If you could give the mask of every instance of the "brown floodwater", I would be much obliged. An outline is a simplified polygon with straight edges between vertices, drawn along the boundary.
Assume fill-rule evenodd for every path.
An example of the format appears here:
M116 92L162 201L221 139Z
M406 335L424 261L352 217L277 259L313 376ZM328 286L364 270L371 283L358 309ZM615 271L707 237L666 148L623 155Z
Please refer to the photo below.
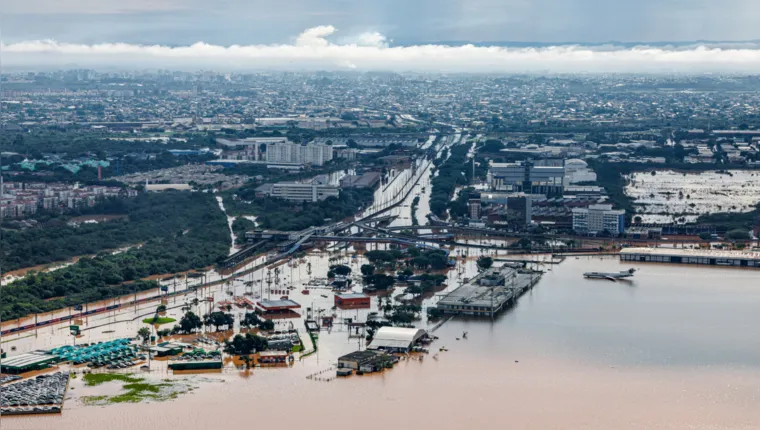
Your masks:
M332 366L339 355L356 350L359 343L339 327L320 334L318 352L288 367L241 370L228 367L222 373L184 376L197 389L165 403L85 406L78 399L78 392L93 394L96 390L83 388L81 379L74 380L62 415L43 417L2 418L1 428L122 429L171 427L189 429L265 426L307 426L320 429L461 428L481 426L527 429L760 429L760 271L644 264L630 283L582 279L583 271L615 271L629 268L614 258L586 258L570 258L560 265L542 266L548 271L533 291L522 297L517 305L492 321L455 318L434 333L439 337L423 360L406 360L382 374L335 379ZM294 299L322 301L319 291ZM171 377L164 371L156 371L150 377ZM292 283L303 280L305 276L290 274ZM455 340L467 331L467 339ZM459 274L452 270L450 281ZM437 352L444 345L449 351ZM464 276L472 270L470 262Z

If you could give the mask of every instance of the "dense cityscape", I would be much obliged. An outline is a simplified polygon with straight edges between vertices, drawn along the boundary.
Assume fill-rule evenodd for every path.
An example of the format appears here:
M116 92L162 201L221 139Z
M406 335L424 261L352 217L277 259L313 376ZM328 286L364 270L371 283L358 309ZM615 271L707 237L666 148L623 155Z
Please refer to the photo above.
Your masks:
M193 405L192 397L214 400L220 380L234 397L251 395L245 384L265 380L274 398L285 399L287 386L318 399L323 388L339 402L345 386L367 383L376 395L386 389L370 376L380 374L401 391L439 366L452 373L491 353L477 381L487 385L491 365L535 369L503 371L527 385L554 364L555 356L574 354L580 334L627 324L634 332L592 334L593 369L584 374L607 381L599 369L622 369L611 384L655 383L639 368L671 365L686 353L695 367L724 364L714 356L697 352L725 344L683 340L695 334L670 319L669 310L649 313L648 301L676 306L701 334L733 330L729 323L698 322L715 306L726 314L753 315L760 258L760 78L750 75L665 75L579 74L515 75L340 72L193 73L167 70L120 72L77 70L2 73L0 96L0 217L2 232L2 344L0 416L15 416L22 428L53 424L35 415L103 420L96 405L112 411L120 403L141 403L133 409L157 413L150 404ZM725 281L754 294L725 308L715 290ZM560 348L553 353L534 349L521 330ZM681 340L646 343L637 327ZM614 389L606 382L592 381L593 398ZM699 405L699 390L687 387L685 397ZM691 308L678 300L682 293L698 304ZM748 329L736 342L745 342L755 333ZM690 290L702 277L710 285Z

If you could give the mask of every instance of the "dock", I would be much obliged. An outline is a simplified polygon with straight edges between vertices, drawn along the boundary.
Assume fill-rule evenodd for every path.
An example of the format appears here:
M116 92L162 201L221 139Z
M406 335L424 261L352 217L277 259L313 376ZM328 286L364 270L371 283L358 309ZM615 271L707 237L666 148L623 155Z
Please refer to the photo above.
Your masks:
M447 315L459 315L492 316L516 301L519 297L534 286L541 279L541 273L528 270L515 269L510 267L503 267L496 269L492 269L478 275L469 282L446 295L437 304L437 308Z

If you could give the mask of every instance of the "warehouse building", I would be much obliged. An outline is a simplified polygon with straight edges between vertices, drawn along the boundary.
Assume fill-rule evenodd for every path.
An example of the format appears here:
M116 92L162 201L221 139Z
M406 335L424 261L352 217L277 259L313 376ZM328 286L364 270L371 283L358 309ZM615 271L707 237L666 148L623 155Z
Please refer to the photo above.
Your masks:
M756 251L732 251L697 249L638 248L627 248L620 251L619 256L621 261L634 262L648 262L678 264L693 264L719 266L734 267L747 267L760 268L760 252Z
M35 351L18 355L3 359L0 371L3 373L15 374L44 369L58 361L56 356L40 351Z
M427 336L426 330L415 328L391 327L381 327L376 333L372 341L367 348L374 350L380 350L390 352L408 353L421 340Z

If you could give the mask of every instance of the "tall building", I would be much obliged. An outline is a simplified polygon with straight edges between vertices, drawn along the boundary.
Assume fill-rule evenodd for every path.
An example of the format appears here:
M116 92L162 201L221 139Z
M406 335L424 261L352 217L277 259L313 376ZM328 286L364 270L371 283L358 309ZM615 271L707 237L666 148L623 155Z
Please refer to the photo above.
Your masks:
M284 142L278 142L267 145L266 156L266 161L275 163L311 164L316 166L320 166L333 159L333 149L330 145L315 143L310 143L306 145L301 145L296 143Z
M488 180L492 190L510 192L522 192L530 194L559 195L563 194L563 185L565 170L563 165L537 165L531 161L511 163L491 163L489 167Z
M481 202L479 198L477 199L469 199L468 203L469 211L469 218L472 220L479 220L481 216Z
M576 232L590 234L597 234L601 232L606 231L614 235L625 233L625 210L612 210L612 205L606 204L591 205L587 208L573 208L573 228Z

